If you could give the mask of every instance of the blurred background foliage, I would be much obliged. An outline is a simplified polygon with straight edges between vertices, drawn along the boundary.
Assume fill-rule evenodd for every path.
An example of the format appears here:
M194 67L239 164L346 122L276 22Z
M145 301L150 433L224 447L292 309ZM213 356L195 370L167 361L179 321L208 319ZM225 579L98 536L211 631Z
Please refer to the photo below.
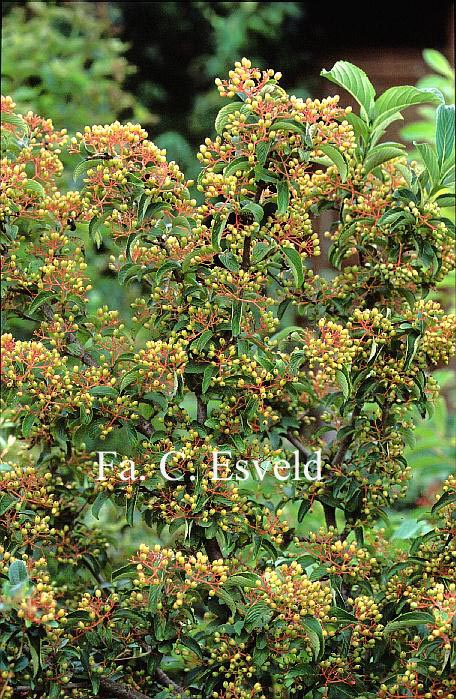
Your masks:
M2 93L12 95L20 111L32 110L53 119L56 126L74 133L87 124L134 120L143 123L153 140L192 177L200 167L194 155L204 136L213 134L213 119L223 102L214 88L214 77L222 75L244 54L261 67L274 67L284 73L284 87L298 96L318 95L331 90L318 79L321 67L330 65L332 56L357 61L351 54L370 56L391 56L396 51L422 50L425 45L442 48L449 38L445 34L450 3L444 1L425 20L420 13L410 13L406 4L390 3L372 24L356 2L347 7L333 5L330 18L327 8L311 2L189 2L4 2L2 6ZM434 417L424 423L418 417L407 455L414 472L408 499L390 513L387 534L404 541L427 528L425 517L440 482L454 469L456 456L454 425L454 371L436 371L445 394L436 402ZM93 311L107 302L122 312L143 290L134 284L120 289L113 282L107 262L114 243L107 241L98 251L81 227L88 255L89 272L94 281L89 303ZM454 102L454 71L447 58L433 47L423 51L425 66L417 86L440 89L448 103ZM419 108L401 129L401 138L411 145L413 141L434 140L434 108ZM454 275L443 281L435 297L449 310L454 310ZM316 512L311 522L312 529L322 525L322 513ZM117 524L107 515L106 527L115 531ZM18 328L18 336L27 334L26 328ZM76 185L69 179L64 183L74 189ZM399 80L392 74L391 83Z
M13 95L19 110L24 112L31 110L51 118L57 126L66 128L72 133L88 123L108 123L125 113L148 126L155 119L134 95L124 88L126 78L136 70L124 57L129 44L112 35L111 22L95 13L95 4L80 2L62 5L42 2L30 2L23 6L14 4L4 18L2 30L2 92Z

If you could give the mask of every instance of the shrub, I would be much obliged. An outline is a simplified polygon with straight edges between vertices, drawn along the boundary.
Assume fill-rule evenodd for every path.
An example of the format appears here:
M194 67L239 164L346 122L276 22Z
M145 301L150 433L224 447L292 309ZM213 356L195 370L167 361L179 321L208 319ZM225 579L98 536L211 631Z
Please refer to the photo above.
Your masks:
M125 115L150 123L156 120L123 86L126 80L136 69L123 57L129 45L110 34L111 26L108 19L103 18L93 3L68 2L60 6L53 3L35 1L12 7L4 19L2 30L2 90L14 95L19 110L25 112L32 110L51 118L59 126L65 126L69 132L75 131L89 120L103 123Z
M320 101L291 97L279 86L280 74L256 69L244 58L217 87L231 101L217 114L216 135L201 146L197 186L204 203L192 199L192 184L135 123L88 126L69 141L43 117L15 114L12 99L3 98L2 246L5 326L2 375L5 420L17 430L6 445L2 470L2 649L3 697L104 697L331 698L454 697L451 672L456 594L454 532L456 481L451 476L409 549L387 538L381 526L391 505L405 494L409 470L403 453L416 419L430 414L439 387L428 371L454 351L454 320L426 295L454 264L451 223L439 211L452 199L446 191L453 180L453 109L442 104L437 107L436 146L419 146L424 166L408 163L402 146L382 141L385 129L408 105L439 101L434 94L411 87L392 88L378 98L364 72L344 61L323 74L350 93L359 106L359 116L332 97ZM110 270L120 285L137 284L138 293L127 325L108 304L89 314L86 303L92 292L86 268L83 235L86 227L97 246L108 236L115 244ZM315 220L328 207L336 214L329 259L335 275L325 279L312 272L312 259L321 253ZM321 479L287 479L286 459L294 452L305 463L316 451L322 462ZM58 192L59 154L65 146L77 159L75 178L84 183L80 191ZM294 307L299 325L279 327ZM213 478L213 450L219 452L218 480ZM166 465L170 481L159 467L163 455L173 451ZM8 330L23 322L22 339ZM99 474L100 451L109 465ZM325 524L313 526L321 511Z

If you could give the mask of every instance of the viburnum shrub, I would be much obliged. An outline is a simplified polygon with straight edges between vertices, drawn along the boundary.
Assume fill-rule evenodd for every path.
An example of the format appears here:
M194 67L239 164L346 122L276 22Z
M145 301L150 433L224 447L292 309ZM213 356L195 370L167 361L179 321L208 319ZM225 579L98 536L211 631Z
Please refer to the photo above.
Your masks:
M410 471L402 454L416 420L430 412L438 387L430 372L454 351L454 321L428 294L454 265L453 225L439 210L453 204L453 108L440 104L439 92L394 86L378 98L364 72L344 61L323 73L359 103L359 115L339 105L339 96L318 100L295 98L279 86L280 74L256 69L244 58L217 87L231 101L217 114L215 135L200 147L201 172L194 186L135 123L87 126L70 141L44 117L15 114L12 98L3 98L1 214L5 332L2 342L4 422L16 428L3 453L1 574L3 578L1 641L2 697L193 697L223 699L454 698L455 530L456 479L450 476L411 549L386 538L381 525L391 504L404 496ZM136 284L137 296L128 319L106 304L97 309L91 301L91 279L83 252L92 239L102 249L108 239L115 250L106 272L121 285ZM409 164L402 146L381 139L405 107L427 102L437 104L436 145L417 145L423 162ZM62 148L74 154L79 190L62 193L57 188ZM319 214L333 211L327 273L316 274L311 265L329 243L320 239ZM321 457L321 478L286 478L291 453L309 467Z

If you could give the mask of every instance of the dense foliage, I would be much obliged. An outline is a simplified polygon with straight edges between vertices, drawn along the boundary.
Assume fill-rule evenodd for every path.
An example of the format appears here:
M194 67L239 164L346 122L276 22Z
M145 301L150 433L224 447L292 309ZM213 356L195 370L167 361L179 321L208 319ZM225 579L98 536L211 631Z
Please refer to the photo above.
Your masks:
M88 121L107 122L122 116L130 117L148 124L156 119L125 88L125 81L136 70L124 57L129 45L113 35L109 19L97 13L97 3L69 2L62 5L47 2L33 1L21 6L13 6L4 18L2 25L2 92L13 95L19 112L32 110L51 118L58 125L65 126L71 134Z
M322 74L348 91L359 105L359 115L339 105L339 97L307 101L289 95L279 86L280 74L256 69L244 58L217 87L230 101L216 116L216 133L200 147L201 171L195 185L204 200L199 205L191 194L193 185L135 123L88 126L70 140L42 116L16 114L11 98L2 98L2 159L1 212L5 333L2 338L3 405L18 438L2 464L1 643L2 697L170 697L346 699L453 698L455 588L455 479L451 476L427 517L428 527L406 550L383 536L387 507L405 494L409 470L403 454L418 415L429 416L439 388L429 371L454 352L454 319L427 295L454 265L453 226L440 210L454 203L454 108L441 104L438 94L411 87L391 88L378 98L364 72L343 61ZM139 292L126 324L108 304L89 312L92 289L85 260L86 228L97 246L114 241L110 269L120 286L136 284ZM436 144L417 146L423 163L408 164L403 146L384 141L384 132L406 106L436 103ZM329 261L335 275L327 278L313 273L312 260L321 253L316 222L324 209L334 213ZM283 460L295 449L303 463L321 449L323 468L321 480L289 480ZM103 530L103 511L110 506L135 536L131 553ZM60 192L56 184L63 147L75 156L78 191ZM116 452L104 478L98 481L97 453ZM236 480L235 458L247 459L248 479ZM220 457L219 480L213 480L212 451L232 451ZM327 526L313 531L308 520L321 509ZM166 466L174 481L165 479L158 465L163 454L174 451ZM297 310L299 325L279 327L291 309ZM168 544L153 544L158 533Z

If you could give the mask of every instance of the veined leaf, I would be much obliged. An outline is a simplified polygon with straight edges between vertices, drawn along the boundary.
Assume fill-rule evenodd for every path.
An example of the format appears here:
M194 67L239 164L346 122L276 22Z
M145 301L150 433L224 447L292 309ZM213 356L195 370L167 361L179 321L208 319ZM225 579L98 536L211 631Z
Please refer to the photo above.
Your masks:
M17 585L24 582L28 579L28 575L26 566L23 560L15 560L10 565L8 571L8 576L9 580L12 585Z
M16 114L8 112L3 112L1 115L1 124L9 124L17 128L21 129L26 135L30 129L24 120Z
M408 107L419 104L428 103L438 104L440 100L436 95L431 92L410 86L396 86L388 89L379 97L375 104L375 111L374 128L377 127L389 118L393 113L400 112Z
M76 167L73 173L73 177L74 181L75 181L90 169L95 168L99 165L106 164L107 161L99 158L97 159L82 160Z
M451 155L454 149L455 137L455 109L454 105L441 105L437 108L436 121L436 144L438 160L440 164L444 163Z
M444 507L456 502L456 492L444 492L441 496L437 502L433 505L432 512L434 514Z
M28 313L32 315L43 305L48 301L53 298L54 294L50 291L41 291L35 298L30 305L28 309Z
M372 171L372 170L385 162L397 157L404 156L404 150L398 146L378 145L369 151L364 162L364 167L366 174Z
M420 144L414 143L419 152L424 164L430 180L431 186L438 184L440 171L439 165L434 147L426 143Z
M301 288L304 281L304 276L302 260L300 255L296 249L289 247L283 247L282 251L288 259L294 278L296 287Z
M270 149L271 143L268 141L261 141L256 144L255 151L256 156L258 163L263 167L265 163Z
M438 73L454 81L454 71L446 57L441 53L434 49L425 49L423 52L423 57L427 65L433 70Z
M31 180L31 179L26 181L25 185L25 189L30 192L37 195L42 198L46 195L44 188L37 180Z
M408 369L414 357L418 347L418 343L420 336L419 330L412 330L407 334L406 349L406 354L404 364L404 369Z
M226 224L228 218L228 214L217 214L214 219L211 234L211 242L212 246L215 251L221 251L220 245L222 234Z
M248 609L244 619L245 627L248 632L250 632L255 629L264 627L271 619L273 615L273 611L265 602L257 602Z
M242 156L235 159L224 168L224 175L228 176L233 175L238 171L243 171L253 169L253 166L246 157Z
M190 347L192 350L201 351L207 344L213 335L213 333L211 330L207 329L197 338L191 343Z
M301 623L304 628L309 639L309 643L312 649L315 661L319 660L322 656L324 651L324 640L322 628L320 623L316 618L309 616L302 617Z
M235 337L240 334L241 330L241 322L243 310L243 304L239 301L234 301L232 308L232 317L231 322L232 332Z
M201 389L203 394L207 391L210 385L212 378L216 372L217 368L211 364L204 369Z
M280 120L273 123L269 129L269 131L285 131L295 133L302 135L306 134L305 133L305 125L302 125L295 121L291 120Z
M339 385L340 386L345 399L346 401L349 397L350 393L350 386L349 381L346 376L344 372L340 370L336 370L335 375L336 373L336 378Z
M244 203L241 212L248 211L253 215L256 222L260 223L263 219L264 213L263 207L259 204L255 202L251 201L246 201L248 202Z
M394 632L405 628L416 627L420 625L434 623L434 618L432 614L425 612L412 611L403 614L387 624L383 632L385 636L387 636Z
M234 102L226 105L221 108L216 117L215 122L215 129L218 135L222 135L224 130L226 126L229 122L229 115L236 112L240 112L242 105L240 102Z
M278 213L283 215L287 211L289 203L290 192L289 191L288 185L285 181L281 181L277 183L277 199Z
M336 166L340 176L342 182L345 182L348 174L348 166L341 152L335 147L329 144L320 144L317 148L325 154Z
M322 70L321 75L343 88L359 103L362 109L361 115L366 122L374 105L375 91L373 85L363 70L349 62L345 61L337 61L330 71Z

